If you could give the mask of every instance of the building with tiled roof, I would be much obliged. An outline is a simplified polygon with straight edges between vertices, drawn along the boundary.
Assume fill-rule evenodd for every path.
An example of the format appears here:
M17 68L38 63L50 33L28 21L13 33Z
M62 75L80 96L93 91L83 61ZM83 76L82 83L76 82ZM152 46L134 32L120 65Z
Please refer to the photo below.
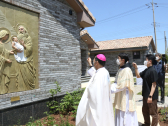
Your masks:
M97 42L97 45L100 47L97 49L92 49L93 52L97 50L106 51L113 51L126 49L129 50L127 49L132 50L136 50L140 49L141 51L142 47L144 49L148 49L148 48L151 42L153 49L153 51L155 51L155 47L154 43L153 38L152 36L146 36L144 37L139 37L131 38L121 39L113 40L101 41Z
M117 59L119 53L123 52L128 54L129 56L129 62L135 62L139 65L143 65L145 59L146 54L150 53L154 53L156 49L155 46L152 36L146 36L142 37L136 37L132 38L118 39L114 40L100 41L95 43L100 47L97 49L92 49L91 51L91 55L92 59L96 54L102 53L106 55L107 61L105 67L109 70L110 74L114 74L117 72L118 68L116 63L116 59Z
M94 26L96 19L83 2L82 0L0 0L0 32L3 30L7 31L9 35L8 39L3 43L5 50L12 50L11 40L12 36L17 36L19 32L19 27L22 26L24 30L31 39L28 52L27 61L22 61L25 63L18 63L13 54L7 57L1 53L0 56L9 59L13 62L8 66L4 61L1 71L0 82L2 91L0 93L1 102L0 107L1 114L6 116L1 118L0 125L7 126L17 124L19 119L22 126L28 123L30 116L35 120L44 117L44 112L50 112L46 104L51 98L50 89L56 89L55 81L60 85L61 91L55 97L63 98L67 91L70 93L80 88L81 88L81 74L87 75L87 59L89 50L98 48L98 46L93 38L89 34L87 31L81 31L85 28ZM22 64L26 67L22 69L23 71L20 70ZM10 116L12 115L16 115L17 112L17 116ZM4 52L1 49L0 52Z

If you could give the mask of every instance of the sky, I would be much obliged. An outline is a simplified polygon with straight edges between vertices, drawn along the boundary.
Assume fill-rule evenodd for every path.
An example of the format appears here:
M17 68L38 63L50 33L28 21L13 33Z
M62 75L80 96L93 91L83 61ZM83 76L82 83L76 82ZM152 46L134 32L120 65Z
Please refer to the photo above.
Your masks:
M100 41L111 40L119 39L136 37L149 36L153 36L155 42L155 40L153 22L153 12L151 2L152 4L152 0L83 0L84 4L88 7L90 11L96 19L96 21L95 26L91 27L85 28L92 37L96 42ZM164 31L166 32L167 36L166 38L168 38L168 0L153 0L154 4L154 10L156 26L156 32L157 48L158 52L164 54L165 52L165 44Z

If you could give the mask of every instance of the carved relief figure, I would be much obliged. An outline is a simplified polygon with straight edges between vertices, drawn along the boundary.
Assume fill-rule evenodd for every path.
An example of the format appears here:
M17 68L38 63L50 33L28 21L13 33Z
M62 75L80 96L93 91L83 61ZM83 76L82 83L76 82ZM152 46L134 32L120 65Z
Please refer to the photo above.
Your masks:
M38 53L39 31L39 13L16 6L0 0L0 95L3 94L17 92L38 89L39 87L39 83L38 74L39 70L38 65Z
M19 62L26 61L27 59L24 55L24 49L23 45L19 44L23 41L22 39L19 43L18 40L18 38L16 37L12 37L12 47L16 50L18 51L16 53L18 54L14 54L16 61Z
M25 48L23 50L24 55L20 61L21 62L18 62L19 67L18 67L20 71L19 72L19 79L18 77L19 81L18 88L19 91L24 89L27 90L31 90L35 88L36 69L34 68L33 59L33 54L32 56L33 51L32 42L31 38L28 33L27 29L23 26L22 25L18 27L18 33L17 37L21 45Z
M14 52L9 50L5 49L4 44L9 38L9 31L5 30L1 30L0 33L0 94L3 94L8 93L8 88L10 80L9 74L9 70L8 69L12 62L9 58L10 53L11 54L14 54Z

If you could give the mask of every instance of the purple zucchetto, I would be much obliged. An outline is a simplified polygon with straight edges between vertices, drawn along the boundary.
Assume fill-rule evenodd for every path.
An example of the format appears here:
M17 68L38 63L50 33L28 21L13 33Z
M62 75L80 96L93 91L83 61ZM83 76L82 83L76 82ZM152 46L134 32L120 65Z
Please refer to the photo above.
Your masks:
M106 57L102 54L98 54L96 57L100 60L102 61L106 61Z

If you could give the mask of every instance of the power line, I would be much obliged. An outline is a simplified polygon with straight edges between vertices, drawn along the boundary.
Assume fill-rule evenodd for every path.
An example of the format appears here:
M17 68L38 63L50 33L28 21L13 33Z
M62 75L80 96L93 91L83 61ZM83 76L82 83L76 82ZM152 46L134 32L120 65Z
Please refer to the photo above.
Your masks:
M122 32L122 34L120 33L113 32L113 33L102 35L94 36L94 38L102 37L102 36L107 38L111 37L112 36L116 36L114 37L119 36L123 34L125 35L126 34L132 33L130 32L124 32L126 33ZM139 30L135 29L135 31L131 31L134 32L138 32L143 30L150 29L148 28L150 27ZM144 36L144 34L152 33L154 32L147 32L149 33L143 33ZM159 32L164 32L162 31L156 31ZM142 35L142 34L138 34L138 35ZM105 37L108 35L109 37ZM156 40L160 40L162 39L158 39Z
M146 32L148 33L136 34L128 35L127 37L121 38L117 38L119 37L115 38L113 38L117 36L115 36L112 38L111 36L107 37L105 38L107 39L102 41L114 40L119 39L130 38L139 37L143 37L140 35L147 36L150 34L154 32ZM159 41L164 39L166 38L162 38L160 39L156 39ZM101 41L103 40L99 40L97 42ZM148 35L144 35L147 34L148 34ZM116 35L119 36L121 35ZM109 38L111 39L108 39Z
M146 8L135 12L133 12L129 14L123 15L125 16L118 17L111 19L108 20L103 22L99 22L98 24L102 24L102 23L106 22L120 18L133 14L144 10L148 8Z
M168 7L163 6L159 6L159 7L168 8Z
M168 4L168 3L156 3L159 4L165 4L163 5L167 4Z
M138 27L134 27L126 29L120 31L110 32L109 34L107 33L95 36L93 37L99 37L103 36L112 35L120 34L123 33L121 34L135 32L145 30L153 27L151 27L151 26L147 24L147 25L140 26Z
M153 32L142 33L142 34L133 34L126 37L125 37L124 38L134 38L136 36L137 37L138 36L146 34L153 33ZM108 40L123 39L123 38L113 38L113 39L108 39ZM120 36L121 34L120 35L115 35L114 37L116 37L116 36ZM108 38L111 38L111 36L108 37L106 37L106 39ZM107 41L107 40L103 40L103 41ZM147 35L145 35L146 37ZM133 37L133 36L135 36Z
M127 16L127 15L124 15L133 11L132 11L139 10L139 11L136 12L138 12L144 10L144 9L139 10L140 8L144 8L145 6L144 5L137 8L125 12L99 21L97 21L97 23L101 23L101 22L108 21L108 20L113 19L113 18L116 19L116 18L120 18L120 15L122 18L123 16ZM146 9L146 8L145 9ZM135 13L135 12L134 13Z

